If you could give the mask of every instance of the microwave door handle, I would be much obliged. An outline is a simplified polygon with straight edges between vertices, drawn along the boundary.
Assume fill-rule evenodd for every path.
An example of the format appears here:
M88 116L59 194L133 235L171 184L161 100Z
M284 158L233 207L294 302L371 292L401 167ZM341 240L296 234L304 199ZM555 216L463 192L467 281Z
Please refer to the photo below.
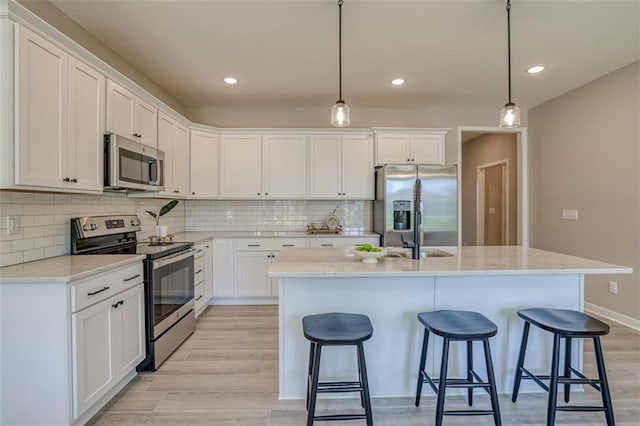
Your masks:
M149 168L148 172L149 180L149 184L157 186L159 181L157 176L155 180L153 178L153 170L154 164L158 164L156 159L151 159L149 160L148 161L148 168ZM156 169L158 169L157 166Z

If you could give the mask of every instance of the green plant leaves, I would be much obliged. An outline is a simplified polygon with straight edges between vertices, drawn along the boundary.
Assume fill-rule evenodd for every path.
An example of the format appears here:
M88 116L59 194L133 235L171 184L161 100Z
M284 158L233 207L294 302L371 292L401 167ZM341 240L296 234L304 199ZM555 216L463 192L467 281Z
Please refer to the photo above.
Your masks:
M179 202L178 200L173 200L163 206L160 210L158 216L162 216L166 214L172 210Z

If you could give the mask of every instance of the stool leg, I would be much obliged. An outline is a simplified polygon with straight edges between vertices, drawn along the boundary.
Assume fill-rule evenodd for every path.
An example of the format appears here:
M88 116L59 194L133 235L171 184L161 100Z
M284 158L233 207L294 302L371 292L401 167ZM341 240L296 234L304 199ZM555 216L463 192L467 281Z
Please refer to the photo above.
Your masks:
M493 368L492 358L490 350L489 340L484 338L483 342L487 374L490 387L490 395L491 403L493 411L494 421L496 426L501 426L501 418L496 384L495 380L495 376Z
M614 426L615 422L614 415L605 367L600 339L598 336L593 338L595 354L599 378L601 381L600 388L601 386L601 395L604 407L606 408L605 415L608 426Z
M360 362L359 354L358 349L356 344L356 352L358 363L358 378L360 385L362 389L359 393L361 402L361 407L363 408L365 407L364 396L364 389L362 385L363 381L362 372Z
M309 403L310 389L313 367L313 363L315 351L315 346L317 345L313 342L310 342L310 350L308 368L307 386L306 401L306 406L307 412L309 409Z
M467 342L467 379L469 382L473 382L473 376L471 372L473 369L473 341L469 340ZM467 388L468 398L468 405L471 406L473 405L473 388Z
M560 334L554 334L553 346L552 361L551 367L549 389L547 413L547 426L552 426L555 424L555 420L557 401L558 382L559 366L560 338Z
M366 419L367 426L373 426L373 420L370 399L366 367L363 345L361 341L357 346L358 354L358 360L359 368L361 372L361 385L363 389L364 397L364 404Z
M526 350L530 325L530 322L525 321L524 325L522 338L515 375L514 382L512 397L512 402L516 402L522 378L522 368L524 364Z
M571 378L571 369L570 371L571 366L572 346L572 339L569 337L565 337L565 349L564 372L564 376L567 380ZM564 401L568 403L570 400L570 384L564 384Z
M438 386L437 404L436 411L436 417L435 426L441 426L442 424L443 416L445 399L446 383L447 377L448 361L449 345L450 341L448 338L444 338L442 354L442 360L440 370L440 374Z
M319 381L319 375L320 359L322 346L317 344L316 343L314 352L313 365L311 379L311 388L309 402L308 407L307 426L312 426L314 421L316 404L318 383Z
M425 368L427 353L428 342L429 336L429 331L425 328L424 333L420 362L417 383L417 388L416 393L415 406L418 407L420 403L421 393L424 381L423 372Z

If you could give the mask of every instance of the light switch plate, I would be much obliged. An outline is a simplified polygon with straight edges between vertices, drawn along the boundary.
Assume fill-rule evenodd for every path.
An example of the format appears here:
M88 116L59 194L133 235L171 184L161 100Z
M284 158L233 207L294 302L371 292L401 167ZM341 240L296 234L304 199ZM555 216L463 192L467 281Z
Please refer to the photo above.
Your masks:
M562 219L565 220L578 220L578 211L576 210L569 210L563 209L562 212Z
M12 234L19 234L20 232L20 217L18 216L14 216L8 215L7 218L7 222L6 226L7 230L7 234L11 235Z

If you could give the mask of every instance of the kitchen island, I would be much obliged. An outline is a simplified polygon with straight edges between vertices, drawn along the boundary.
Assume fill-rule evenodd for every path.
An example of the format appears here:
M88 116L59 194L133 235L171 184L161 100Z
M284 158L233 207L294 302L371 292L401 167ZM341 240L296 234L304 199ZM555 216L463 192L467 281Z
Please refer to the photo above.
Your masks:
M417 313L441 309L473 310L482 313L498 325L498 335L490 340L497 383L500 392L510 392L522 331L522 321L517 317L516 310L531 307L545 307L584 310L584 274L632 273L631 268L540 250L516 246L444 248L452 257L428 257L418 260L401 257L384 257L375 264L363 263L353 250L338 248L285 248L268 271L268 277L279 279L279 393L281 399L305 398L309 346L302 333L301 319L304 315L340 311L366 314L370 317L374 328L373 337L365 343L368 375L372 396L409 396L414 394L423 330L416 318ZM323 351L321 379L330 381L350 374L355 377L357 370L353 348L330 347ZM533 329L530 334L527 362L532 372L549 371L551 340L549 335ZM449 361L450 377L461 377L465 362L463 342L452 345ZM438 371L442 340L435 338L430 346L427 363L430 374ZM582 367L582 341L574 341L573 364ZM474 366L484 376L482 351L478 346L474 352ZM529 383L523 383L523 391L540 389Z

